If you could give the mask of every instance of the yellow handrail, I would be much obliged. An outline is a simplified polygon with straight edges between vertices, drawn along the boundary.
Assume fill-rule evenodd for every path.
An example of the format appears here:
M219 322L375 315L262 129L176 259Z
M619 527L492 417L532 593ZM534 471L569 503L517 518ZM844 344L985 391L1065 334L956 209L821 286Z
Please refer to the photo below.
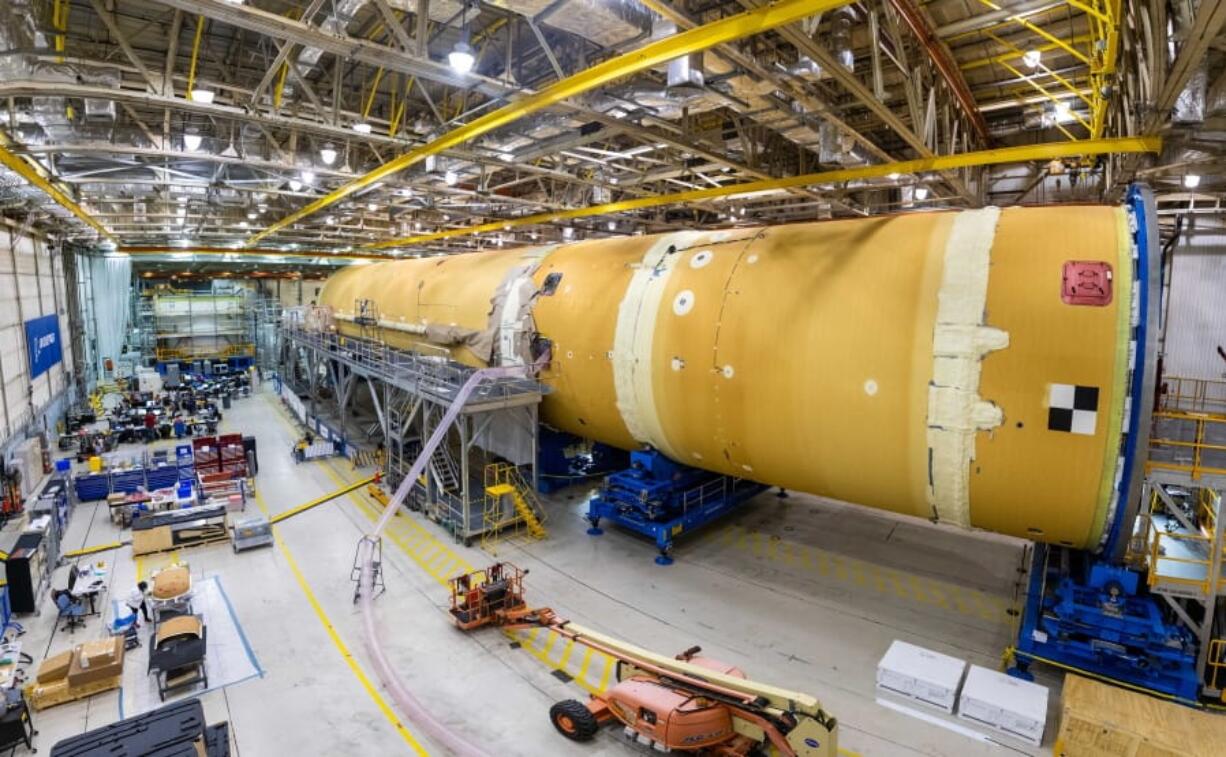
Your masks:
M1221 455L1221 464L1206 464L1206 452L1226 453L1226 445L1207 442L1207 430L1211 427L1221 427L1215 438L1226 438L1226 417L1179 410L1161 410L1154 413L1155 422L1154 431L1150 439L1151 458L1146 463L1147 472L1162 470L1188 473L1193 481L1204 475L1226 475L1226 454ZM1162 437L1163 420L1193 424L1193 440ZM1164 449L1174 449L1191 450L1191 462L1153 459L1153 451Z
M1211 671L1208 682L1213 689L1222 691L1222 683L1219 677L1226 669L1226 638L1217 638L1210 641L1206 664ZM1222 701L1226 702L1226 692L1222 692Z

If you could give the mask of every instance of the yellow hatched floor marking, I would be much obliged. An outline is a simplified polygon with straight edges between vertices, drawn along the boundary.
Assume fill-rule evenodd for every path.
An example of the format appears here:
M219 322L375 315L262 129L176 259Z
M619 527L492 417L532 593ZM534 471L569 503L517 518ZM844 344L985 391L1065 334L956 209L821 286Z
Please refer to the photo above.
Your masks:
M425 757L429 754L400 720L367 676L344 642L319 602L288 547L280 535L278 526L272 526L275 541L305 597L326 631L330 639L358 681L380 711L415 754ZM270 517L269 511L258 489L255 494L256 504L266 517Z

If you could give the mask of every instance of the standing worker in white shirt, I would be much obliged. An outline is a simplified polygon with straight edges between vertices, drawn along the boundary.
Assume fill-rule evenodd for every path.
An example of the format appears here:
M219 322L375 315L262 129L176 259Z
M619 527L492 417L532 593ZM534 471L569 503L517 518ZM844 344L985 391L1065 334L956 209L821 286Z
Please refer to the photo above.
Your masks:
M146 622L151 622L146 601L146 593L148 589L148 584L144 581L140 581L129 593L125 601L126 605L132 610L133 614L140 612ZM139 619L137 625L139 628Z

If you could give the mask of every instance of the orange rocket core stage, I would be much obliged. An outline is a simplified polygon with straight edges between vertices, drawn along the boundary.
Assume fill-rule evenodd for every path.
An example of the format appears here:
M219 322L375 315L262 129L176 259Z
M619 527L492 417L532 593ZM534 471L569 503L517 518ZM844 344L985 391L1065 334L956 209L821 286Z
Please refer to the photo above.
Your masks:
M398 346L433 345L470 364L524 361L528 334L537 333L553 342L552 363L540 378L554 390L544 399L542 420L557 428L628 449L648 444L685 464L877 508L1080 548L1096 546L1109 519L1123 418L1133 274L1126 210L1111 205L953 211L721 231L687 232L352 266L331 277L319 302L334 309L341 331L351 330L357 300L374 300L386 340Z

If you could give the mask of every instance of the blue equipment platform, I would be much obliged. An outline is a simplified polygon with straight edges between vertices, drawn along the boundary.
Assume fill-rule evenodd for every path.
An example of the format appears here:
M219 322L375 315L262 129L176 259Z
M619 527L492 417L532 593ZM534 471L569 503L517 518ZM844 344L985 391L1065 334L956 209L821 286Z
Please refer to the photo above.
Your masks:
M764 485L689 467L676 463L654 450L632 452L630 458L631 468L609 475L599 493L590 500L587 518L591 524L588 534L601 535L600 522L604 518L623 528L653 538L660 553L655 559L656 564L667 565L673 561L670 555L674 539L679 535L698 529L725 514L741 503L766 490Z
M1011 675L1032 681L1028 666L1035 660L1115 680L1195 704L1201 686L1196 670L1198 644L1192 633L1141 581L1141 574L1125 567L1113 565L1089 553L1039 544L1034 549L1026 607L1021 622Z
M569 433L558 431L543 425L539 429L538 452L538 491L547 494L623 469L630 463L626 451L598 442L591 441Z

